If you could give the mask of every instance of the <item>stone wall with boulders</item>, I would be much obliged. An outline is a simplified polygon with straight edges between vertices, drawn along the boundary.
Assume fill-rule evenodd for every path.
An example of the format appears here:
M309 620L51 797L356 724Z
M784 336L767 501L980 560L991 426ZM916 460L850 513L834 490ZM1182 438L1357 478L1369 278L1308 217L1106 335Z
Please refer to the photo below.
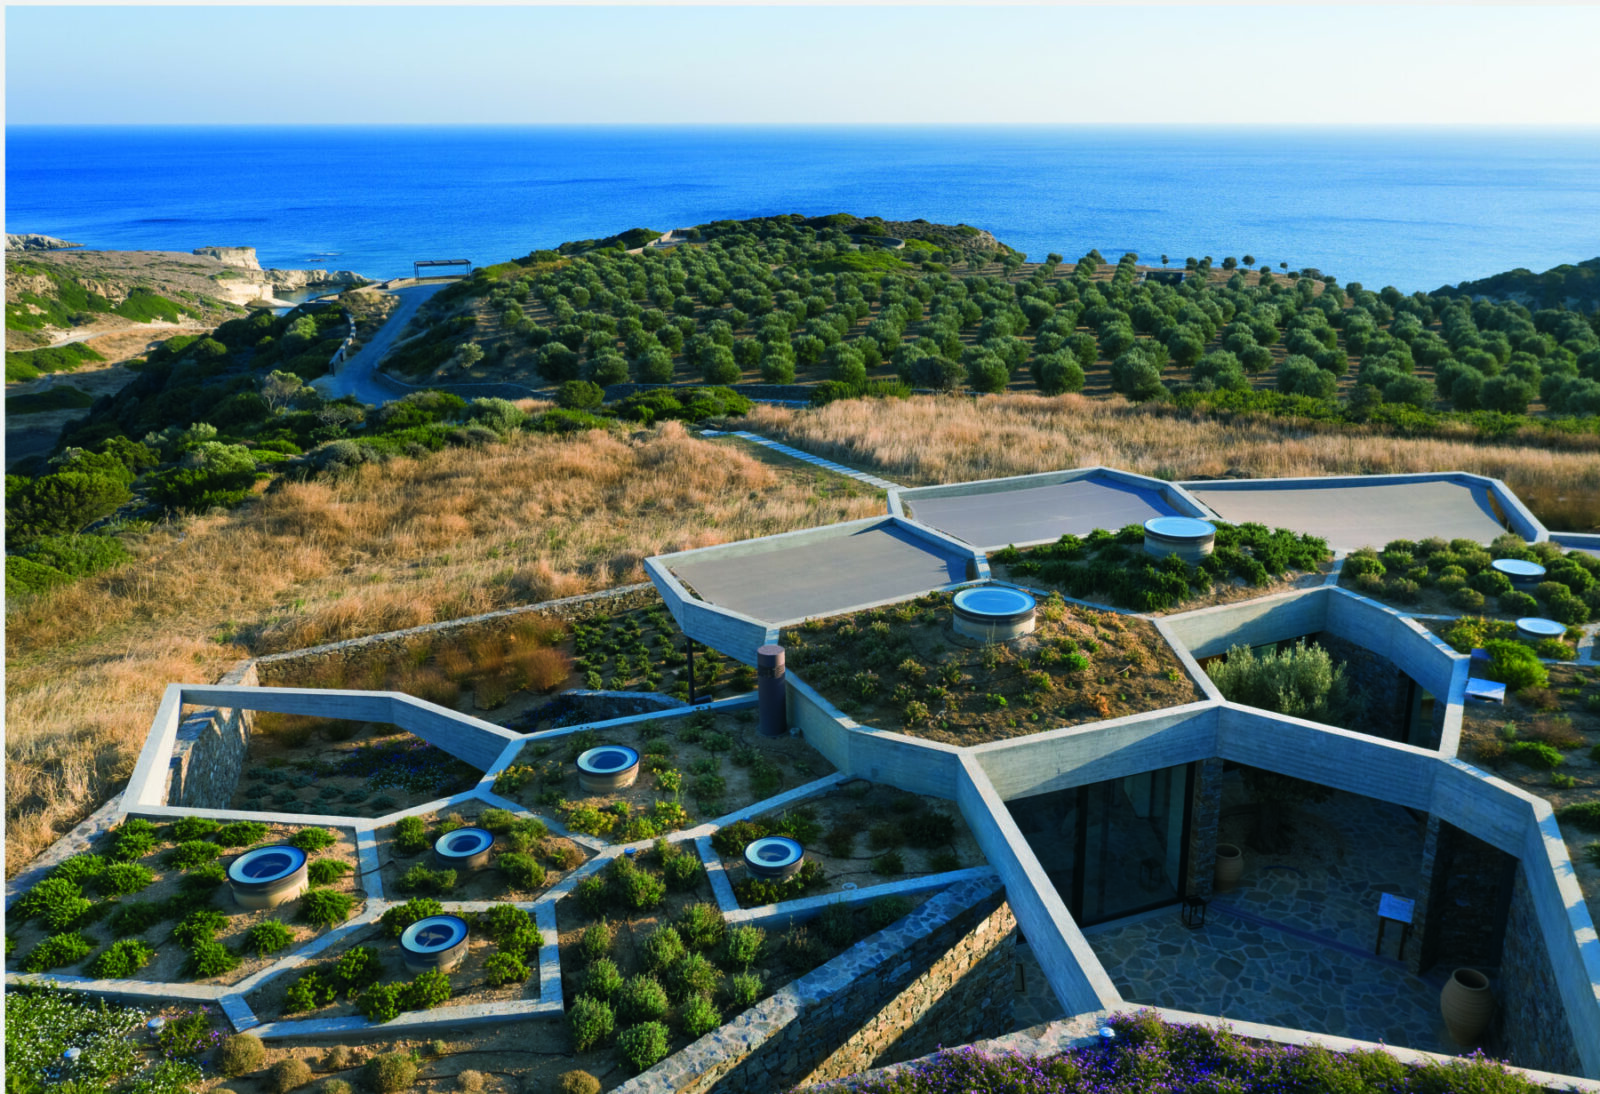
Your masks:
M1516 1066L1569 1075L1583 1075L1582 1065L1564 1007L1523 867L1519 865L1513 882L1497 981L1494 985L1497 998L1495 1012L1491 1020L1491 1046Z
M935 895L917 910L780 990L742 1015L617 1088L615 1094L763 1094L851 1073L884 1062L911 1058L931 1045L961 1043L1005 1032L1012 1023L1015 924L998 883L989 879L959 883Z

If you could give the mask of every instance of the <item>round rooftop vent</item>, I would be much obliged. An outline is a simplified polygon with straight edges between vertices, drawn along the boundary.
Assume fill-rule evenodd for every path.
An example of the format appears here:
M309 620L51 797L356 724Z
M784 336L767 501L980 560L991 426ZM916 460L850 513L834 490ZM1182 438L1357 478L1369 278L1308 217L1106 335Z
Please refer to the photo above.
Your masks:
M399 940L406 968L414 973L438 969L448 971L459 965L466 954L468 946L468 928L464 919L454 915L436 915L421 919L406 928Z
M953 626L957 634L987 642L1011 640L1033 632L1036 624L1036 600L1021 590L999 585L985 585L962 590L953 597Z
M774 836L755 840L746 846L743 853L744 861L751 874L757 877L771 879L787 878L798 871L803 861L804 851L800 842L788 837Z
M1564 637L1567 628L1558 621L1537 617L1524 617L1516 620L1516 631L1518 638L1528 642L1536 642L1543 639Z
M1188 517L1170 516L1153 518L1144 522L1144 547L1148 553L1159 556L1175 555L1187 561L1194 561L1213 553L1216 527L1208 521Z
M577 759L580 785L588 793L605 793L632 785L636 778L639 767L639 753L632 748L618 745L604 745L584 751Z
M1547 569L1539 563L1518 559L1505 558L1494 560L1491 564L1491 568L1510 579L1514 587L1523 588L1532 587L1545 579Z
M485 828L465 827L446 833L434 842L434 855L441 865L459 868L475 868L487 865L490 851L494 844L495 836Z
M296 898L307 888L307 854L298 848L287 845L270 845L250 850L239 856L228 866L227 879L236 902L242 907L253 910L269 909Z

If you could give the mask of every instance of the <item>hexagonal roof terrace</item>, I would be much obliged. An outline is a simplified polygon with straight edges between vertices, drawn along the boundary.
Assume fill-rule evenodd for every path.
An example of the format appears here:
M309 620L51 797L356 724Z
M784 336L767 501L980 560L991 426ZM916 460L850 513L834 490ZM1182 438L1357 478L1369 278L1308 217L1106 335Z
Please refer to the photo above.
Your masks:
M1507 530L1491 504L1491 494L1484 481L1472 482L1446 480L1386 482L1377 477L1362 485L1357 480L1338 478L1183 483L1188 492L1230 523L1256 522L1273 527L1288 527L1326 539L1333 551L1346 552L1367 546L1380 547L1396 539L1461 538L1486 544Z
M706 602L767 622L778 624L912 596L969 579L970 553L895 519L875 518L803 533L782 535L666 556L667 568Z
M1116 529L1152 518L1182 513L1163 496L1163 483L1151 479L1146 486L1132 476L1118 476L1096 470L1080 477L1032 476L899 492L907 516L981 548L1052 542L1064 534L1084 535L1099 528Z

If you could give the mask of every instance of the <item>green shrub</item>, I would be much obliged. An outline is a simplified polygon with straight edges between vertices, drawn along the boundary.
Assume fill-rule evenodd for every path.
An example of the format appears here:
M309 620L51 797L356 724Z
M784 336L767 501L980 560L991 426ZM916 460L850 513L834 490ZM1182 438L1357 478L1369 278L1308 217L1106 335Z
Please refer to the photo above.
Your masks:
M289 844L309 854L315 854L335 844L339 838L333 830L318 828L305 828L297 831L288 840Z
M157 846L159 839L155 825L143 818L130 818L115 830L113 847L109 857L121 861L132 861L143 857L148 854Z
M401 1001L404 1008L413 1010L428 1009L444 1004L451 998L451 988L447 974L437 968L419 974L403 989Z
M709 997L702 995L692 995L679 1010L679 1020L685 1032L692 1037L701 1037L722 1025L722 1016Z
M600 1080L587 1071L575 1070L563 1073L557 1080L556 1094L600 1094L601 1088Z
M410 867L400 878L399 887L406 892L429 892L446 896L454 890L457 880L457 871L450 869L433 870L419 863Z
M647 975L640 975L627 979L618 995L617 1011L620 1018L627 1022L654 1020L664 1018L669 1011L669 1001L666 991L655 977Z
M605 878L597 874L591 874L578 881L573 890L574 896L580 906L588 915L598 916L605 910L610 898L610 891Z
M646 939L643 947L646 966L651 972L661 973L681 959L686 954L686 948L677 930L670 926L662 926L657 929Z
M363 1078L367 1087L377 1094L394 1094L409 1089L416 1081L418 1068L414 1059L407 1053L394 1052L375 1056L368 1060L363 1069Z
M319 1088L319 1094L353 1094L353 1089L350 1083L341 1079L331 1078L324 1081Z
M904 858L898 850L891 850L873 860L871 868L873 873L882 876L899 876L905 872Z
M1527 741L1513 741L1505 744L1504 751L1506 755L1532 767L1551 769L1559 766L1566 761L1558 750L1543 742Z
M427 849L429 845L426 823L419 817L408 815L395 823L393 835L393 846L396 853L406 855L417 854Z
M584 991L595 998L609 1001L615 998L622 988L624 981L615 962L608 958L600 958L591 964L586 974Z
M77 963L87 957L95 945L78 932L65 932L48 936L33 948L23 963L23 970L29 972L40 972Z
M49 877L66 881L81 885L84 881L104 871L108 864L101 856L91 853L82 853L65 859L49 872Z
M1499 639L1486 642L1484 648L1490 658L1489 673L1492 678L1504 683L1510 691L1516 692L1532 687L1544 687L1548 685L1548 672L1532 649L1514 640Z
M760 958L766 942L765 930L752 925L739 925L728 930L725 943L726 959L729 964L746 970Z
M588 1051L602 1043L612 1035L615 1025L615 1017L611 1007L607 1002L587 995L578 995L568 1013L574 1051L582 1053Z
M372 1022L381 1023L391 1021L406 1009L403 999L407 985L394 983L374 985L361 994L358 1005L362 1015Z
M637 1071L643 1071L666 1057L669 1052L668 1029L659 1021L647 1021L624 1030L618 1037L619 1054Z
M529 929L536 929L531 915L512 904L503 903L496 905L480 917L480 925L487 935L502 947L508 940Z
M1559 821L1590 831L1600 831L1600 800L1567 805L1557 810L1556 815Z
M1503 594L1498 597L1498 604L1500 611L1510 615L1521 617L1536 615L1539 610L1538 601L1530 594L1522 591L1514 590Z
M172 830L174 837L180 841L190 841L202 839L215 833L220 827L220 822L212 818L200 817L183 817L174 823Z
M510 983L526 981L530 975L530 969L521 957L504 951L492 954L485 960L483 968L486 981L492 987L498 987Z
M619 872L614 879L622 904L631 911L646 911L658 906L666 899L666 886L662 878L648 871L636 868Z
M715 947L721 940L726 929L726 924L718 907L707 903L697 903L684 910L676 924L678 933L687 947L696 951L707 951Z
M546 871L544 866L530 854L507 852L499 855L496 861L497 868L506 875L508 882L513 888L526 891L541 888L546 882Z
M269 1071L269 1081L274 1094L286 1094L310 1082L312 1078L311 1067L303 1060L292 1056L276 1062Z
M603 920L586 928L581 938L579 948L585 960L594 961L604 957L610 953L613 940L613 930L609 924Z
M214 842L223 847L247 847L260 842L266 838L269 829L265 823L253 821L235 821L222 826L216 830L213 836Z
M798 899L825 879L825 871L820 863L807 860L795 874L785 879L775 880L747 877L734 886L736 896L745 907L762 906Z
M351 894L328 889L310 889L300 898L300 912L303 919L316 926L332 927L344 922L349 916L355 904L355 898Z
M727 988L726 994L735 1006L746 1007L754 1004L761 996L763 989L763 982L759 974L746 972L732 974L726 982Z
M109 919L109 925L114 934L120 937L124 937L142 934L165 916L162 905L153 902L139 901L128 901L119 903Z
M674 891L685 891L695 888L704 872L703 867L697 855L682 852L669 858L663 863L663 872L668 888Z
M672 997L680 1001L695 995L710 996L716 989L722 978L722 974L703 953L689 953L678 959L668 971Z
M213 862L220 856L220 847L208 841L193 840L184 842L167 852L166 860L169 865L181 869L189 869Z
M241 1033L227 1036L220 1044L216 1059L217 1070L226 1078L237 1078L258 1070L265 1065L266 1057L265 1046L258 1036L250 1033Z
M314 886L323 886L333 884L351 873L353 868L350 863L337 859L317 859L308 864L307 873L309 883Z
M83 894L78 884L63 877L50 876L40 881L17 902L16 909L21 919L39 918L51 932L64 931L76 925L89 915L93 905Z
M93 882L97 890L103 895L113 897L133 894L142 891L155 881L155 875L151 870L138 863L124 862L111 864L103 871L96 875Z
M1300 642L1288 649L1267 651L1261 655L1245 646L1231 646L1224 661L1207 667L1209 676L1228 700L1309 720L1347 727L1359 717L1361 703L1352 693L1341 666L1335 666L1327 650Z
M187 977L201 979L219 976L237 967L240 959L223 944L211 939L199 939L190 944L183 975Z
M348 994L356 994L377 981L382 976L382 961L378 951L372 947L358 946L342 954L334 964L330 978L334 986Z
M182 945L191 946L197 942L212 940L219 931L226 928L228 921L226 916L216 909L202 908L188 913L172 931L172 938Z
M319 973L314 971L305 974L296 980L286 991L284 1007L284 1013L296 1013L315 1009L332 1004L337 998L337 990L335 986L325 981Z
M436 900L429 898L413 898L400 905L394 906L384 912L379 921L391 938L399 938L406 928L418 921L431 916L443 914L443 906Z
M268 919L255 924L246 932L244 944L247 951L252 951L261 957L284 950L293 943L294 937L292 931L283 923L274 919Z

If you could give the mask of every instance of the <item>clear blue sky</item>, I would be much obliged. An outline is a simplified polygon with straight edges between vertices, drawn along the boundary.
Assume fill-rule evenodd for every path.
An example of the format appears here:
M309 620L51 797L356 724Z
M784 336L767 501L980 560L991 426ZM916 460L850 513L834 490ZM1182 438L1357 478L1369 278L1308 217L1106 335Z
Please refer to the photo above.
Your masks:
M7 124L150 123L1081 123L1598 125L1600 104L1593 82L1600 7L1364 6L1329 3L1268 7L472 7L10 7L5 11Z

